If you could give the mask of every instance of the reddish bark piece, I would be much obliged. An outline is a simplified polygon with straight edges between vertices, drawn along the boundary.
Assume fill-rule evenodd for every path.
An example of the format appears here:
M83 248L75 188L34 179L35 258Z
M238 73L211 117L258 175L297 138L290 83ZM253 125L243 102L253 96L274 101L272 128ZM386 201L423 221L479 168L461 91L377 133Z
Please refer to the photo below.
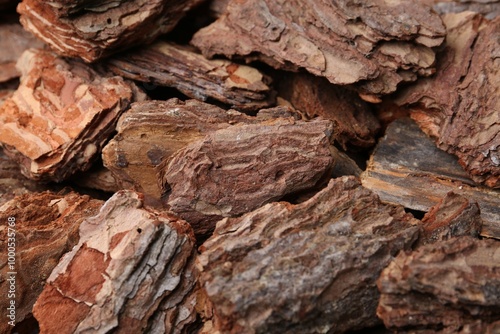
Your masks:
M348 146L361 147L369 147L375 145L375 137L380 127L378 120L372 113L369 104L360 99L356 93L343 87L330 84L326 79L307 74L288 74L280 82L279 92L281 96L290 102L295 108L300 110L310 118L318 116L332 121L334 128L334 133L333 137L345 150Z
M181 101L177 99L171 99L167 101L149 101L133 104L131 108L120 117L116 129L118 133L105 147L102 154L104 165L111 170L123 188L136 190L158 199L160 198L161 192L158 186L156 167L162 162L178 150L195 141L201 139L210 132L230 126L231 124L257 121L254 117L250 117L236 111L227 111L212 105L195 100Z
M17 65L22 72L21 83L16 92L0 106L0 140L4 145L4 152L20 163L23 174L33 179L62 181L77 171L88 169L99 153L103 144L113 132L117 117L135 100L141 100L145 98L132 83L126 81L119 77L103 77L81 62L59 58L51 52L31 49L24 52Z
M116 74L131 79L157 85L174 87L189 97L205 101L210 98L217 100L239 110L256 110L271 106L274 102L274 95L269 86L270 79L254 68L225 60L208 60L200 54L187 47L159 41L148 47L115 56L106 63L106 67Z
M0 207L0 249L4 250L0 267L0 289L2 296L0 303L4 319L0 323L0 333L9 333L12 328L7 322L12 320L16 323L20 322L31 314L33 305L42 291L45 281L64 253L70 250L78 241L78 227L83 220L96 214L103 203L86 196L82 196L72 192L64 195L47 192L26 194L17 197ZM11 300L15 301L15 319L5 318L5 310L10 306ZM14 290L15 298L8 298L8 290ZM10 248L16 260L11 260L7 252ZM10 289L12 282L15 289ZM6 280L13 277L15 280ZM10 225L13 220L15 224Z
M482 223L479 207L477 202L473 202L460 195L450 192L435 206L431 208L429 212L422 218L423 226L423 233L419 242L424 244L447 240L450 238L467 235L477 237L481 231Z
M268 204L239 218L227 218L218 222L213 236L202 245L199 263L202 268L200 281L205 300L206 311L214 316L211 322L213 332L230 333L315 333L320 332L339 333L377 324L375 311L379 296L375 284L380 272L400 249L408 249L418 236L417 220L404 212L403 208L382 204L374 194L361 186L358 180L353 177L342 177L331 181L329 185L308 201L295 205L284 202Z
M377 314L388 328L399 332L424 333L445 333L470 332L472 328L484 329L493 322L498 330L500 299L500 245L497 241L489 239L480 240L469 237L461 237L422 246L412 253L400 253L394 261L383 271L377 284L381 292Z
M277 120L266 123L256 124L242 124L216 131L176 152L159 167L158 178L169 208L191 223L197 234L205 234L213 229L216 221L223 217L237 216L255 209L265 204L279 199L286 195L313 188L319 185L333 168L334 162L329 150L332 127L330 122L325 120L314 120L309 122L288 120Z
M41 42L31 34L23 29L21 25L17 23L8 23L6 24L0 24L0 82L4 82L19 77L20 73L16 68L16 62L24 51L29 48L42 48L44 44Z
M490 37L497 35L500 29L500 17L490 22L478 14L466 12L458 14L450 14L443 16L448 32L444 51L440 54L436 76L431 79L426 79L407 89L396 101L400 104L410 105L412 109L412 117L428 135L434 138L438 147L459 157L459 162L474 181L495 188L500 188L500 98L500 73L498 69L498 54L500 50L500 40Z
M135 0L131 1L125 0L98 2L94 0L65 0L49 1L23 0L18 7L18 11L21 15L20 20L24 27L43 40L62 56L79 57L87 62L91 62L108 55L136 45L151 42L158 36L171 30L189 9L202 1L198 0L189 0L185 1L171 0Z
M36 302L33 312L40 325L41 332L50 333L64 333L105 332L112 331L116 333L166 333L165 328L170 328L169 333L182 333L196 317L191 293L197 277L194 267L194 238L189 225L170 214L157 212L144 208L140 195L130 191L120 191L108 200L97 215L84 221L80 227L80 239L78 244L64 256L52 272L42 293Z
M313 74L326 77L331 83L344 85L358 83L357 88L365 99L376 102L379 95L394 92L400 82L415 81L418 75L432 75L435 55L432 48L441 44L444 38L445 30L439 16L427 6L418 2L373 0L360 2L312 0L302 1L243 0L233 0L228 3L225 13L214 23L196 33L191 42L209 57L219 54L229 57L242 56L255 57L277 68L303 68Z

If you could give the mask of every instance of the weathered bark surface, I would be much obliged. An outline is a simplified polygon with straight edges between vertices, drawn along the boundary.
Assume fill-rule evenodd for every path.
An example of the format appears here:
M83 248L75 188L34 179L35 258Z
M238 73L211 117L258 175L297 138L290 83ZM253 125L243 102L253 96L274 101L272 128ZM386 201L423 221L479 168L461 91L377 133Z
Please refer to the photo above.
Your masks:
M450 192L435 206L430 209L425 215L422 220L423 224L423 232L419 241L422 244L432 243L449 239L455 237L468 235L474 237L478 237L481 231L482 223L478 203L469 201L466 197Z
M289 119L266 122L259 124L236 125L228 128L216 131L176 152L158 168L159 182L169 208L191 223L196 233L204 234L213 229L216 221L223 217L231 217L243 214L286 195L313 188L319 185L332 169L334 162L329 150L332 127L330 122L325 120L295 121Z
M333 85L325 79L308 74L294 74L285 75L280 82L279 93L284 99L289 101L295 108L300 110L310 118L318 116L331 120L333 124L334 130L333 138L346 150L348 146L360 147L364 148L375 145L375 137L380 127L379 123L376 117L372 114L370 106L358 97L356 93L340 86Z
M201 0L149 0L123 0L102 2L93 0L61 0L51 1L23 0L18 7L18 11L21 15L20 20L24 27L43 40L62 56L79 57L86 61L91 62L108 55L135 45L151 42L158 36L171 30L189 9L198 4Z
M270 80L257 70L251 67L234 63L227 60L209 60L187 47L159 41L148 47L118 55L106 62L106 67L118 75L131 79L164 86L174 87L189 97L204 101L210 98L217 100L237 109L244 110L256 110L270 106L274 101L274 95L268 85Z
M102 154L104 165L113 172L123 188L137 190L155 198L160 198L161 192L158 186L156 167L164 160L180 149L193 142L201 139L210 132L230 126L236 123L256 122L255 118L235 111L227 111L212 105L195 100L190 100L183 102L177 99L171 99L166 101L149 101L136 103L120 117L116 127L118 134L105 147Z
M42 48L44 44L28 32L24 30L20 24L10 23L6 24L0 24L0 83L19 77L20 73L16 68L16 62L25 50L29 48Z
M406 104L412 107L412 116L426 133L435 139L438 147L459 157L459 162L474 181L495 188L500 188L500 73L498 69L498 57L500 50L500 39L491 37L497 35L500 30L500 17L490 22L478 14L467 12L466 13L445 15L443 19L447 27L446 47L439 57L438 70L435 77L423 80L406 90L398 100L398 104Z
M44 192L23 195L19 196L0 207L0 218L2 222L0 229L0 248L5 251L1 258L7 260L7 247L10 242L7 236L13 230L8 228L8 222L9 216L15 218L15 264L11 268L7 261L2 260L0 267L0 289L2 296L0 303L4 319L0 323L0 333L10 333L11 328L8 324L4 313L11 301L7 297L10 283L6 279L12 276L7 272L15 272L15 282L16 322L20 322L32 312L32 307L42 290L45 282L63 254L70 250L78 241L78 227L83 220L96 214L103 203L86 196L81 196L75 193L63 195Z
M427 2L433 3L433 7L439 14L454 13L469 11L480 13L488 19L493 19L500 15L500 1L496 0L449 0L445 1L433 0Z
M456 157L437 148L430 138L423 133L414 122L408 119L402 119L393 123L387 128L385 137L381 139L370 159L366 170L361 177L363 185L376 193L386 202L400 204L408 208L423 211L427 211L436 204L451 191L479 204L483 223L481 234L488 237L500 238L500 191L478 186L470 179L458 163Z
M114 129L114 125L120 114L134 100L145 98L131 82L127 82L119 77L102 77L86 65L76 61L59 58L51 52L31 49L24 52L17 65L22 73L20 86L11 98L4 102L0 109L0 140L4 145L4 152L21 164L23 174L33 179L62 181L78 170L84 170L89 167Z
M0 151L0 206L12 199L16 196L32 192L37 192L47 190L45 186L38 183L23 176L20 171L19 165L4 155L2 151Z
M326 1L309 0L305 1L239 0L230 0L227 6L225 14L214 23L196 33L191 42L209 57L220 54L230 57L238 55L255 57L277 68L304 68L312 74L326 77L331 83L343 85L358 83L357 87L364 98L371 101L376 101L378 95L394 92L400 82L416 80L418 75L432 75L435 56L432 47L440 45L444 38L445 30L439 16L427 6L418 2L373 0L364 2Z
M377 314L388 328L402 332L421 333L456 333L460 331L467 332L462 326L469 324L481 328L497 320L496 329L498 327L500 300L500 245L498 241L488 239L480 240L469 237L460 237L424 246L409 254L401 253L382 273L378 282L381 296Z
M48 279L45 288L36 302L33 311L43 333L86 333L90 332L139 333L182 333L183 327L194 320L195 316L193 301L190 294L198 275L194 270L194 238L188 224L171 215L151 211L142 207L143 203L139 195L130 191L119 191L105 203L98 215L83 222L80 227L80 239L78 245L63 257Z
M213 236L202 245L199 263L203 269L200 279L202 291L205 295L208 314L213 311L212 326L222 333L341 333L348 330L372 326L378 323L375 313L379 295L375 283L381 271L401 249L408 249L418 236L417 220L404 212L403 208L382 204L374 194L365 188L353 177L343 177L330 181L328 186L308 201L294 206L285 202L268 204L239 218L227 218L218 223Z

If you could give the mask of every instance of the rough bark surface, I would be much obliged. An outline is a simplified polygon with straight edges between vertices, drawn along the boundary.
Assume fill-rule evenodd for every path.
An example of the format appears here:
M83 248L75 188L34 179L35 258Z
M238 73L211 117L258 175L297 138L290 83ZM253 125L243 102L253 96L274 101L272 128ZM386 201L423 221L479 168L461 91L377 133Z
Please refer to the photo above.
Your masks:
M194 270L194 238L188 224L169 214L154 212L142 207L143 203L139 195L130 191L119 191L105 203L98 215L83 222L80 227L80 240L76 247L64 256L51 274L42 293L36 302L33 311L43 333L84 333L95 332L106 333L110 331L117 333L182 333L184 327L195 320L194 304L191 294L197 275Z
M481 232L482 222L479 207L476 202L472 202L463 196L450 192L435 206L430 209L425 215L422 220L423 224L423 232L419 240L420 244L424 244L447 240L453 237L468 235L477 238Z
M295 108L300 110L310 118L318 116L332 121L334 129L333 138L346 150L348 146L362 148L369 147L375 145L375 137L380 127L379 123L376 117L372 114L370 106L365 102L354 92L340 86L331 85L326 79L303 73L305 74L289 74L283 77L280 81L279 93L283 98L291 103Z
M181 101L177 99L171 99L166 101L150 101L135 103L120 118L116 127L118 134L105 147L102 154L104 165L111 170L124 188L137 190L155 198L160 198L161 193L158 183L156 167L164 160L180 149L193 142L201 139L210 132L231 126L231 124L256 121L254 117L250 117L236 111L227 111L212 105L195 100Z
M270 79L254 68L225 60L209 60L187 47L164 42L158 42L146 48L118 55L107 61L106 66L116 74L131 79L163 86L174 87L189 97L204 101L210 98L219 101L239 110L256 110L270 106L274 101L274 95L269 86Z
M438 1L434 0L428 2L433 3L433 7L439 14L456 13L462 12L469 11L480 13L488 19L493 19L500 15L500 1L496 0L456 0Z
M361 176L363 185L378 194L384 201L402 205L408 208L427 212L432 206L437 205L446 194L452 191L470 200L479 203L483 224L481 235L500 239L500 191L476 185L459 165L456 157L437 148L430 138L423 133L414 122L409 119L402 119L393 123L387 128L385 137L380 140L369 161L366 170Z
M409 254L401 253L382 273L378 282L381 295L377 313L387 327L399 332L422 333L445 333L470 332L471 328L485 328L489 324L496 321L494 326L498 329L500 298L500 242L489 239L480 240L469 237L460 237L424 246Z
M500 29L500 17L490 22L478 14L466 12L459 14L448 14L443 17L448 32L443 53L439 55L438 70L435 77L421 81L404 92L398 100L399 104L411 105L413 111L412 116L426 133L435 139L438 147L459 157L459 162L474 181L495 188L500 188L500 77L499 66L500 40L491 36L497 36Z
M61 55L81 58L88 62L91 62L108 55L135 45L151 42L158 36L171 30L189 9L198 4L201 0L149 0L129 0L106 1L102 2L93 0L61 0L51 1L23 0L18 7L18 11L21 15L20 20L24 27L43 40Z
M435 56L432 47L440 45L444 38L445 30L439 16L429 7L418 2L373 0L361 2L331 1L316 1L230 0L227 6L226 12L214 23L196 33L191 42L209 57L220 54L230 57L237 56L253 56L278 68L303 68L313 74L326 77L331 83L343 85L358 83L357 88L365 99L372 101L378 100L378 95L394 92L398 84L405 81L415 81L418 75L432 75Z
M169 208L191 223L196 233L203 234L213 229L216 221L223 217L237 216L255 209L265 204L279 199L286 195L313 188L323 181L333 167L334 162L329 150L332 127L330 122L325 120L295 121L289 119L271 121L266 123L239 125L216 131L178 151L161 165L158 173L160 185Z
M31 314L33 305L41 292L45 282L63 254L70 250L78 241L78 227L83 220L96 214L103 203L86 196L82 196L75 193L69 193L65 195L45 192L41 193L25 194L17 197L0 207L0 218L2 222L0 229L0 249L5 250L5 258L3 253L1 259L7 259L7 247L10 242L7 236L15 229L15 256L14 267L10 267L7 261L2 261L0 265L0 291L2 295L0 303L4 320L0 322L0 333L9 333L12 327L8 325L7 319L4 312L9 305L11 298L7 299L10 282L6 279L13 277L7 272L15 272L15 282L16 322L20 322ZM12 216L15 220L15 226L9 229L8 220Z
M0 83L19 77L20 73L16 68L16 62L25 50L29 48L42 48L44 44L28 32L24 30L20 24L11 23L7 24L0 24Z
M134 84L119 77L103 77L87 66L77 61L63 59L48 51L30 49L24 52L18 63L18 67L22 73L21 84L15 93L0 108L0 140L4 145L4 152L21 164L23 174L33 179L62 181L78 170L86 170L100 152L104 142L108 139L121 112L127 108L132 101L144 99L144 95L138 91Z
M215 332L228 333L341 333L348 330L372 326L378 323L375 312L379 296L375 283L381 271L401 249L408 249L418 236L417 220L405 213L402 207L395 207L380 203L376 195L361 186L355 177L343 177L330 181L328 186L308 201L294 206L285 202L268 204L239 218L228 218L218 222L214 235L202 245L199 263L203 269L200 280L206 299L207 314L213 313L212 325Z

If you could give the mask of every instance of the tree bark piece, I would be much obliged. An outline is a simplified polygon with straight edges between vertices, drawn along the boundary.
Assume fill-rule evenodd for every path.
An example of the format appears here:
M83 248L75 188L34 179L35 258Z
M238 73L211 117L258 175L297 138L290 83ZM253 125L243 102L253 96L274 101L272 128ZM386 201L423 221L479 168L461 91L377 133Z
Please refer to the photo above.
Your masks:
M269 202L277 200L286 195L313 188L319 185L332 169L334 163L329 150L332 127L330 122L325 120L314 120L309 122L288 120L277 120L260 124L243 124L216 131L176 152L159 167L159 182L169 208L191 223L196 234L205 234L213 229L215 222L223 217L237 216L255 209Z
M424 244L447 240L453 237L468 235L477 238L481 232L482 222L478 203L469 201L466 197L450 192L435 206L431 208L422 219L423 225L423 232L419 242Z
M86 61L91 62L108 55L135 45L151 42L158 36L171 30L189 9L202 1L198 0L181 1L177 0L137 0L129 1L125 0L98 2L94 0L59 0L48 2L32 0L23 0L18 7L18 11L21 15L20 20L24 27L49 44L55 51L64 56L79 57Z
M20 76L20 72L16 68L16 62L25 50L29 48L42 48L44 44L28 32L24 30L20 24L12 23L5 24L0 24L0 83L5 82Z
M441 15L449 13L458 13L467 11L471 11L476 12L482 14L485 18L489 19L493 19L500 15L500 1L496 0L456 0L438 1L434 0L428 2L433 3L433 8Z
M31 314L33 305L41 292L47 278L63 254L70 250L78 241L78 227L83 220L96 214L103 203L86 196L82 196L72 192L64 195L47 192L26 194L17 197L0 207L0 218L2 222L0 229L0 247L4 252L0 266L0 288L2 295L0 302L4 320L0 322L0 333L10 333L12 328L8 323L9 319L5 317L5 311L10 305L11 298L7 298L10 282L6 279L13 277L7 272L15 272L15 321L20 322ZM15 260L12 268L7 264L7 249L11 241L7 238L8 234L15 239ZM15 219L15 226L9 228L9 217ZM15 238L11 233L15 229Z
M498 241L488 239L480 240L469 237L461 237L424 246L409 254L401 253L382 273L378 282L381 295L377 313L387 327L398 332L421 333L458 333L464 326L471 325L482 327L496 321L498 326L500 302L500 265L500 250Z
M270 80L257 70L249 66L241 65L225 60L209 60L187 47L160 41L148 47L115 56L106 63L106 67L118 75L131 79L163 86L174 87L191 98L195 98L204 101L211 98L240 110L256 110L270 106L274 101L274 95L268 85Z
M145 99L132 82L127 82L119 77L102 77L89 67L77 61L63 59L48 51L30 49L25 52L17 64L22 73L21 84L17 91L0 108L0 140L4 145L5 153L21 164L23 174L33 179L44 180L62 181L78 170L86 170L98 155L104 143L109 137L121 112L127 108L132 101Z
M123 188L134 189L154 198L160 199L161 191L158 185L156 166L180 149L191 143L201 139L207 134L216 130L228 127L236 123L257 122L256 118L247 116L236 111L227 111L212 105L195 100L190 100L183 102L177 99L171 99L167 101L149 101L136 103L120 117L116 129L118 133L105 147L102 154L104 165L113 172Z
M410 105L413 111L411 116L427 134L434 138L438 147L459 157L459 162L474 181L495 188L500 188L500 98L500 74L498 70L498 55L500 51L500 40L490 37L498 34L500 27L500 17L490 22L478 14L466 12L459 14L448 14L443 17L448 33L446 40L446 47L439 57L438 70L435 77L423 80L403 93L397 101L400 105ZM450 86L456 88L450 91Z
M488 237L500 238L500 191L478 186L470 179L458 163L456 157L437 148L430 138L423 133L414 122L409 119L402 119L393 123L387 128L385 137L380 140L370 159L366 170L361 177L363 185L376 193L386 202L400 204L408 208L421 211L427 211L436 204L451 191L479 204L483 223L481 235Z
M375 137L380 127L379 123L376 117L372 114L370 106L365 102L354 92L340 86L330 84L326 79L314 76L306 73L298 74L292 73L281 78L279 92L281 96L295 107L311 118L318 116L332 121L334 128L334 139L346 150L348 146L361 148L372 147L375 143Z
M194 270L194 238L188 224L169 214L155 212L142 207L142 200L138 194L130 191L120 191L106 202L97 216L87 219L80 227L80 241L72 250L63 257L48 279L45 288L33 307L34 315L39 322L41 333L86 333L90 332L139 333L182 333L184 327L194 320L196 315L190 294L197 276Z
M375 325L379 322L375 315L378 298L375 282L380 272L400 249L408 249L418 236L418 221L404 211L402 207L395 207L380 203L376 195L361 186L355 177L342 177L331 181L329 185L308 201L295 205L284 202L268 204L239 218L227 218L219 222L212 237L202 245L198 264L203 268L200 278L202 290L207 299L206 307L209 314L212 306L214 332L229 333L342 333L346 331Z
M400 82L416 80L417 75L432 75L435 55L432 48L441 44L444 38L445 30L439 16L428 7L417 2L372 0L367 2L323 1L310 0L306 1L230 0L227 6L225 15L221 16L216 22L196 33L191 42L208 57L220 54L228 57L245 56L255 57L277 68L303 68L315 75L326 77L331 83L343 85L358 83L358 89L367 100L377 101L379 95L394 92Z

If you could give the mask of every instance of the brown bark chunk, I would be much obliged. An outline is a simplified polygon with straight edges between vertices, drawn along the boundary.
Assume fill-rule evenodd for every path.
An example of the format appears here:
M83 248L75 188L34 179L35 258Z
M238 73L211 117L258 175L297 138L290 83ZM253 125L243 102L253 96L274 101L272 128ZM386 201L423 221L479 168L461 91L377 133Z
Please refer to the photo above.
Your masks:
M326 77L331 83L343 85L359 83L358 88L365 98L375 101L377 95L394 92L399 83L405 81L414 81L418 75L432 75L435 55L432 48L443 42L445 31L439 16L428 7L417 2L372 0L363 2L329 1L316 1L230 0L227 6L225 15L221 16L216 22L196 33L191 42L209 57L220 53L228 57L236 56L254 56L278 68L303 68L313 74Z
M164 42L158 42L146 48L118 55L107 61L106 66L116 74L134 80L175 88L191 98L195 98L204 101L210 98L217 100L239 110L256 110L270 106L274 101L273 93L268 85L269 79L257 70L249 66L241 65L225 60L209 60L187 47Z
M46 280L62 255L71 249L78 241L78 227L83 220L96 214L102 205L101 201L91 199L87 196L81 196L75 193L63 195L46 192L21 195L17 197L0 207L0 219L2 223L0 227L0 247L4 252L0 268L0 288L2 295L0 302L4 320L0 322L0 333L10 333L11 328L4 312L10 305L10 300L15 300L15 322L20 322L32 312L32 307L42 290ZM14 276L15 294L15 299L7 298L10 285L13 282L6 279ZM7 260L7 252L13 242L15 243L14 249L15 261ZM9 226L9 222L14 218L16 226ZM16 272L10 276L8 272ZM16 231L13 237L12 231Z
M286 195L313 188L318 185L332 168L334 163L329 150L332 127L330 122L325 120L314 120L309 122L286 120L277 120L270 123L238 125L216 131L178 151L159 167L159 181L170 208L193 225L196 233L205 233L213 228L216 221L223 217L236 216L255 209L269 202L277 200Z
M379 296L375 283L381 271L398 251L409 248L418 235L417 221L400 207L394 207L380 203L376 195L361 186L354 177L342 177L331 181L328 186L308 201L295 205L284 202L268 204L239 218L227 218L218 223L213 236L203 244L199 263L203 270L200 280L203 291L207 298L207 310L213 307L213 327L223 333L314 333L320 332L339 333L378 324L375 312Z
M497 241L489 239L480 240L469 237L461 237L424 246L409 254L401 253L382 273L378 282L381 296L377 314L388 328L402 332L421 333L457 333L465 325L482 326L500 320L499 310L500 306L500 245Z
M385 137L381 139L370 159L366 170L361 177L363 185L376 193L386 202L400 204L408 208L423 211L427 211L436 204L451 191L479 204L483 223L481 235L500 239L500 191L478 186L470 179L458 163L456 157L437 148L430 138L423 133L414 122L408 119L401 119L391 124L387 129Z
M227 127L234 123L255 122L254 118L235 111L227 111L212 105L195 100L190 100L183 102L177 99L171 99L167 101L150 101L135 103L119 119L116 129L118 133L105 147L102 154L104 165L113 172L123 188L136 190L158 199L160 198L161 192L158 186L156 167L164 160L180 149L193 142L202 138L210 132Z
M163 332L169 325L172 329L169 333L181 333L183 326L193 321L195 317L194 307L190 294L197 276L194 270L194 238L188 224L179 220L174 216L145 209L139 194L129 191L119 191L105 203L98 215L88 219L80 226L80 240L77 246L63 257L48 279L45 287L33 309L34 315L39 322L41 332L50 333L62 333L105 332L124 333Z
M112 132L118 116L136 99L143 99L134 84L119 77L102 77L88 66L73 60L65 60L48 51L32 49L24 52L17 65L22 72L21 83L15 94L0 106L0 142L5 144L4 149L6 153L21 164L23 174L34 179L62 181L78 170L87 170Z
M459 157L459 162L474 181L495 188L500 188L500 98L500 76L498 60L500 49L500 40L491 36L497 36L500 30L500 18L490 21L484 19L481 15L467 12L459 14L448 14L443 17L448 32L443 53L439 54L438 70L435 77L423 80L403 93L397 103L410 105L413 109L412 116L426 133L435 139L438 147Z
M200 2L200 0L134 0L101 1L89 0L61 0L51 1L23 0L18 7L18 11L21 15L20 20L25 29L32 32L52 47L54 51L64 56L79 57L87 62L91 62L121 50L137 45L153 41L156 37L171 30L183 16L185 12Z
M318 116L332 121L334 129L334 133L333 138L346 150L348 146L361 147L369 147L375 145L375 137L380 127L379 123L376 117L372 114L370 106L365 102L354 92L340 86L330 84L326 79L307 74L288 74L280 82L279 92L282 97L290 102L295 108L300 110L310 118Z
M467 235L477 238L481 230L482 224L479 207L476 202L472 202L460 195L450 192L435 206L430 209L425 215L422 220L423 224L423 234L420 240L423 244L446 240L455 237Z

